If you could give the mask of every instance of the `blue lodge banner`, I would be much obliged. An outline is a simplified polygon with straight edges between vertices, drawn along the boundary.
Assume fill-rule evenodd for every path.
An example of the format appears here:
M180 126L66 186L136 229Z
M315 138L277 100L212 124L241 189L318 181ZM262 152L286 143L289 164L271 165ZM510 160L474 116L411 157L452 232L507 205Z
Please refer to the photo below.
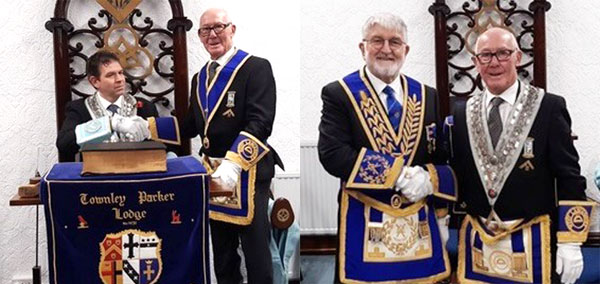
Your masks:
M60 163L55 165L42 181L41 198L45 208L48 242L50 283L98 283L110 284L133 283L139 284L162 283L186 283L199 284L210 283L208 252L208 177L204 168L199 161L191 156L167 160L167 173L153 173L130 175L92 176L80 177L82 163Z

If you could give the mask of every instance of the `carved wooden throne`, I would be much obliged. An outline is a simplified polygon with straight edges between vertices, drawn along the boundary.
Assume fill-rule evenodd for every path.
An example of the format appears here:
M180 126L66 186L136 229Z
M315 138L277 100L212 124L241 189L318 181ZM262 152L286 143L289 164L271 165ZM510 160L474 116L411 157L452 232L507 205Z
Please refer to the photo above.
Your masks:
M465 99L469 96L478 92L483 88L481 81L470 58L474 53L474 44L478 36L490 27L503 27L514 33L516 37L520 48L523 52L523 58L518 70L519 78L539 87L546 89L546 55L545 32L545 12L549 10L551 6L548 1L540 0L525 0L521 1L507 0L477 0L455 1L436 0L430 7L429 12L435 17L436 86L442 105L442 116L449 114L450 101L456 99Z
M192 26L192 22L184 16L181 0L169 0L172 17L162 26L146 14L158 12L151 9L141 10L143 0L87 0L85 11L98 11L96 15L92 15L86 23L74 23L75 19L67 17L69 7L79 3L71 4L69 0L57 0L53 17L45 24L46 29L53 33L57 130L63 124L66 104L75 97L84 97L93 94L93 89L86 80L85 65L90 55L100 49L109 50L117 54L125 70L129 93L136 96L142 96L156 104L160 111L170 113L176 116L181 124L188 107L188 69L186 39L186 33ZM184 140L179 155L187 155L190 151L189 140ZM165 5L155 3L151 6ZM78 12L84 10L79 7Z

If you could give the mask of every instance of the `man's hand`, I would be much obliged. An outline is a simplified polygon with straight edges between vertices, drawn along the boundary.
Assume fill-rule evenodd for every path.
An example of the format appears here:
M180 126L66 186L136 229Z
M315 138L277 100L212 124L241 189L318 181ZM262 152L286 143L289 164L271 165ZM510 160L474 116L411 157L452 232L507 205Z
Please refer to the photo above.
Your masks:
M214 172L211 177L214 178L219 178L227 188L233 188L237 185L239 176L241 172L241 166L229 160L224 159Z
M561 282L568 284L574 283L580 277L583 270L583 258L580 247L581 243L557 243L556 264L556 270L557 274L561 275Z
M430 180L429 173L419 166L413 167L406 167L401 174L400 177L396 183L397 189L401 190L402 194L411 202L415 202L433 193L433 187Z
M116 114L111 118L111 123L112 129L120 134L121 136L126 137L133 142L139 142L144 140L150 137L150 133L148 127L148 122L142 118L138 116L128 117L124 117L120 115Z

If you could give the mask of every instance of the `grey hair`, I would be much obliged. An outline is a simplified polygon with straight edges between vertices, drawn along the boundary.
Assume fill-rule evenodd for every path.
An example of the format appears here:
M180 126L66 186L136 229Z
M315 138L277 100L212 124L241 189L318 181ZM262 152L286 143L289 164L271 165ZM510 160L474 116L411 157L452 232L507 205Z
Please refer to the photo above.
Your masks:
M404 42L408 42L407 35L407 27L404 21L399 16L389 13L378 13L369 17L363 26L362 31L362 36L365 40L370 30L373 26L377 25L381 26L386 29L393 30L403 35Z

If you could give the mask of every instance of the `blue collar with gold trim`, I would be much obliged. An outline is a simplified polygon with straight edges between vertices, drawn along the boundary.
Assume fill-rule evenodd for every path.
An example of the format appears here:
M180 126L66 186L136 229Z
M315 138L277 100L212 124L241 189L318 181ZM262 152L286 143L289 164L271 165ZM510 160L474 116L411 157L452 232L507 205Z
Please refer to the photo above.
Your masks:
M403 99L403 114L398 132L394 131L384 107L372 85L367 78L364 67L363 68L348 75L339 81L340 84L348 96L361 123L362 128L367 136L373 150L387 154L398 156L402 155L407 165L411 163L418 147L423 127L425 110L424 105L426 97L425 87L417 81L405 75L401 75L405 95Z
M214 115L214 113L232 82L239 70L250 56L248 53L239 49L237 51L221 69L216 72L214 80L212 82L208 82L208 63L200 70L198 77L198 88L197 92L198 98L198 102L201 107L202 113L208 125L208 123Z

